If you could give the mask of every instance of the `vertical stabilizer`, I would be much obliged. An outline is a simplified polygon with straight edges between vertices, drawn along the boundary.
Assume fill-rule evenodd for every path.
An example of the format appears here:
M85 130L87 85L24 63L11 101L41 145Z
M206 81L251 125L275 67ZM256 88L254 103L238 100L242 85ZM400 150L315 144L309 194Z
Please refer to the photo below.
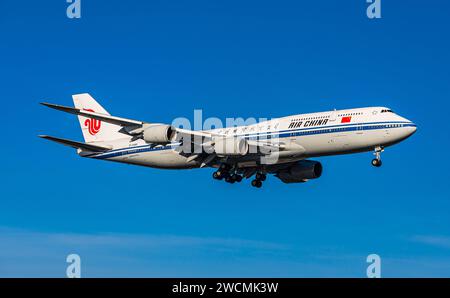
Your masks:
M101 143L108 143L108 141L112 141L120 139L128 138L128 136L119 132L121 126L105 122L100 120L78 116L79 121L84 139L86 143L94 143L92 142ZM87 93L82 94L77 94L72 96L74 104L76 108L107 115L111 115L93 98Z

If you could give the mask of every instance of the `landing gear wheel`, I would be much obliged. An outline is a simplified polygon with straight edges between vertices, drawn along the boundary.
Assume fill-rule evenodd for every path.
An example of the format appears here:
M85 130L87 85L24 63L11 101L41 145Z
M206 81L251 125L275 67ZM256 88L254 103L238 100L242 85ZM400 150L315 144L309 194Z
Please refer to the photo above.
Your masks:
M380 167L382 165L381 158L381 154L384 150L384 148L380 146L376 146L374 150L375 159L372 160L372 165L376 167Z
M251 185L257 188L260 188L262 186L262 182L260 180L254 179L256 180L252 180Z
M262 173L256 173L256 180L265 181L266 179L266 175Z
M241 182L243 178L242 176L238 174L234 174L233 177L233 179L237 182Z
M376 158L372 160L372 165L376 167L380 167L382 165L382 161L380 159L376 159Z
M233 183L237 180L235 180L233 175L229 175L231 176L227 176L225 179L226 182L231 183Z
M222 173L219 171L215 171L217 172L213 172L213 178L217 180L222 180L223 178Z

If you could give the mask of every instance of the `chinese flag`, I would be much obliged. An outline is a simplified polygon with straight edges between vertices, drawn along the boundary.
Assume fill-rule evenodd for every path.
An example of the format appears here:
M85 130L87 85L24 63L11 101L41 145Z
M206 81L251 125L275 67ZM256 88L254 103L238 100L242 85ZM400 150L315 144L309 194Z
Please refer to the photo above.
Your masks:
M351 122L351 116L346 116L348 117L342 117L341 122L342 123L347 123Z

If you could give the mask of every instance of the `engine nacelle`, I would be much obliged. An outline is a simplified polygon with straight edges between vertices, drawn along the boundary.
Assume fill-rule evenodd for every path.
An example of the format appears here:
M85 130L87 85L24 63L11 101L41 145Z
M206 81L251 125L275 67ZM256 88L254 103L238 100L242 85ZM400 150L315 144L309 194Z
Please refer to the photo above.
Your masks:
M275 175L285 183L292 183L305 182L310 179L315 179L320 177L322 173L322 166L320 162L307 160L303 160L292 166L286 169L281 170Z
M249 150L249 144L245 139L237 137L225 137L223 138L219 137L214 140L214 150L217 155L229 156L233 156L246 155Z
M173 139L175 135L176 131L174 130L172 126L168 125L158 124L153 124L146 127L144 127L143 134L143 138L145 142L150 143L165 144L170 143Z

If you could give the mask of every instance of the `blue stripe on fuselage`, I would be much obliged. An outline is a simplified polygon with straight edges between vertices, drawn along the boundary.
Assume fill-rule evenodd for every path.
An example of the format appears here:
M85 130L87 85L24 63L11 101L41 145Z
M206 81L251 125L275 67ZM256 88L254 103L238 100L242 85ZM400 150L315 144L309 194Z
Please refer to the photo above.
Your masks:
M234 135L237 137L243 137L252 140L256 139L263 140L270 138L278 138L280 139L288 137L313 135L361 130L371 130L391 128L412 127L416 127L415 123L402 121L393 121L389 122L381 122L359 123L315 127L277 131ZM173 149L179 146L179 143L163 146L159 145L154 147L150 145L145 145L116 149L88 157L100 159L110 158L120 156L145 152L149 152ZM398 127L389 127L390 125L394 125L398 124L402 125Z

